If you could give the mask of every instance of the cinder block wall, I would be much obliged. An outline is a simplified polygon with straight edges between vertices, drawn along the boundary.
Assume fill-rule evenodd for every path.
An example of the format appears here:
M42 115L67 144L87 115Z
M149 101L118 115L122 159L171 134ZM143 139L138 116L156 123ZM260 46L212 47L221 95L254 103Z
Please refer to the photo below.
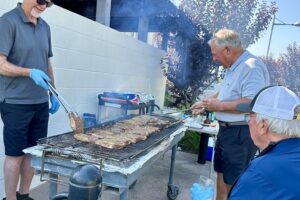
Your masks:
M43 17L49 24L51 28L54 57L52 59L54 70L56 86L58 90L70 104L80 115L84 112L97 113L97 94L107 91L134 91L150 93L155 96L157 105L162 106L163 102L165 87L165 81L160 66L160 60L164 52L112 29L56 6L53 6L44 13ZM62 107L57 113L50 116L49 135L53 135L63 133L70 131L69 122L68 118ZM3 178L3 167L4 152L2 132L3 125L0 119L0 197L4 195ZM0 15L15 7L17 2L16 0L0 0Z

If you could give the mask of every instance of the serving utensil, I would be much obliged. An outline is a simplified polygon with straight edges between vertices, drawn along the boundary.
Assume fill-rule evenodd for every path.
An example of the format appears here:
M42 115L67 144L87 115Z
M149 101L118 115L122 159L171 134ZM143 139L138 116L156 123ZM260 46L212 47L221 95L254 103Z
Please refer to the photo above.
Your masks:
M78 114L70 105L63 97L53 86L50 82L45 80L48 86L49 86L49 90L56 98L60 103L64 109L67 114L68 114L70 121L70 125L72 129L73 129L75 133L83 133L84 126L82 121Z
M169 114L180 113L184 113L191 110L190 108L186 109L178 110L171 111L164 113L164 112L162 113L168 115Z

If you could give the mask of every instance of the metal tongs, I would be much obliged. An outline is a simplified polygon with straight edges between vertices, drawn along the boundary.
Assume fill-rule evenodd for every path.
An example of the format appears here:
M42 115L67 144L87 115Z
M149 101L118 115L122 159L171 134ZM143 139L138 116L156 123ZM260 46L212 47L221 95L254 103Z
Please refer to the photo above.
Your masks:
M69 114L73 113L76 118L79 117L78 113L72 108L62 96L52 85L49 81L46 81L47 85L49 86L49 90L57 99L61 104L65 110L66 113Z
M165 115L177 113L184 113L191 110L190 108L186 108L188 109L176 110L164 113L163 114Z
M82 121L78 114L67 102L57 90L52 86L50 82L46 81L47 85L49 86L49 90L57 99L61 104L65 110L68 115L68 116L70 120L70 125L72 129L73 129L75 134L82 133L84 132L84 126Z

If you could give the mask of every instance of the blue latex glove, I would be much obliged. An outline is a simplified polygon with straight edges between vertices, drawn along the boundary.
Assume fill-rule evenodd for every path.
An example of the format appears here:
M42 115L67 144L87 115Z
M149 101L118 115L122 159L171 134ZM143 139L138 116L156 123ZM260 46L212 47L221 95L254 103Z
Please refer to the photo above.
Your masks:
M60 106L60 104L56 98L55 96L51 95L50 98L51 106L49 110L49 113L53 114L57 112Z
M198 183L194 183L191 188L190 190L191 194L192 200L203 200L202 195L203 197L204 192L205 192L203 187L199 184Z
M214 187L212 186L207 187L203 187L203 186L197 183L194 183L191 188L190 190L192 198L192 200L208 200L213 199L214 193Z
M46 90L48 90L48 86L45 81L46 79L46 81L50 81L50 78L42 71L38 69L30 69L30 78L38 85Z

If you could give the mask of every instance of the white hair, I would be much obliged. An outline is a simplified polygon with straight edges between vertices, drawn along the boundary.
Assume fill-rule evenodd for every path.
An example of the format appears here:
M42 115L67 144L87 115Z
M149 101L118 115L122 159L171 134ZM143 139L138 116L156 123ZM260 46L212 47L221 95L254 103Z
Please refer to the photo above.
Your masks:
M242 44L240 39L239 34L234 31L230 29L222 28L224 29L221 29L215 33L214 33L212 38L208 41L208 43L211 47L211 43L214 42L219 48L223 48L227 46L232 46L230 47L238 48L242 47Z
M270 132L271 132L278 135L284 135L288 137L294 138L295 137L300 137L300 119L289 120L285 120L271 117L267 116L257 113L256 116L256 122L259 123L263 120L266 120L268 123ZM300 114L300 106L297 106L295 109L295 113L294 111L295 116Z

